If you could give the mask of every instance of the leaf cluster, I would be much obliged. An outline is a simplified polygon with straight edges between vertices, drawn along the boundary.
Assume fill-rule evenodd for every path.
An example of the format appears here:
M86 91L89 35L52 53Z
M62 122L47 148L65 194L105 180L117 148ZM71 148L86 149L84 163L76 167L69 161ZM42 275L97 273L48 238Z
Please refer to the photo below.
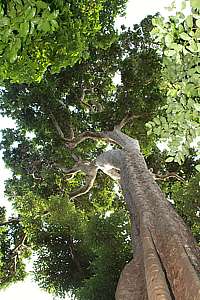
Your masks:
M193 144L199 152L199 144L197 139L200 133L199 128L199 113L200 109L199 104L200 89L199 91L200 76L199 72L200 34L200 19L199 10L191 9L190 15L184 14L184 10L180 12L177 12L175 16L171 16L167 22L163 18L159 16L153 19L153 23L154 27L152 31L153 36L160 45L159 51L162 51L163 61L163 72L162 70L163 82L160 87L166 95L167 99L166 104L162 108L159 115L147 124L148 128L148 134L153 133L163 141L167 142L170 156L167 161L174 161L181 164L189 153L189 150ZM196 3L192 3L195 8Z

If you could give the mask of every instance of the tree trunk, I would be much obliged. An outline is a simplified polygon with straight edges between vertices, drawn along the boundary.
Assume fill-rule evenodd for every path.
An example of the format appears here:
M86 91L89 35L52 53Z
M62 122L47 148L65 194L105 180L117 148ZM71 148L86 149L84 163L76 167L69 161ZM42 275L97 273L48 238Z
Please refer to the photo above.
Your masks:
M171 299L182 300L194 300L200 299L200 260L199 249L187 227L175 211L170 203L164 198L163 194L148 169L136 141L121 133L115 131L112 137L119 144L124 148L121 150L113 150L103 153L97 160L98 165L103 172L106 164L106 173L109 174L108 169L113 168L120 170L121 180L120 180L125 199L129 210L133 230L132 235L134 242L134 258L124 269L122 273L117 287L116 296L116 300L167 300Z

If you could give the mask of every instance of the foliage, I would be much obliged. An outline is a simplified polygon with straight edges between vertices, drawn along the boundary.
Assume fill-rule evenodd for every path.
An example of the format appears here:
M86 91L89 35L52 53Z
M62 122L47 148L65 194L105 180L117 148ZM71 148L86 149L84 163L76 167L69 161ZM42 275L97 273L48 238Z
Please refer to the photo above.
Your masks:
M127 216L122 209L117 212L113 213L109 216L96 215L93 217L88 225L88 230L86 238L87 245L91 247L94 258L90 266L91 276L84 281L82 287L75 292L76 298L81 300L94 299L115 299L115 293L116 287L120 273L125 263L131 259L130 230Z
M191 229L193 234L199 243L200 241L200 230L199 213L200 201L199 192L200 194L199 188L200 176L198 173L196 176L191 178L184 186L179 183L175 184L173 187L173 191L172 196L174 200L176 209L180 216L181 216Z
M200 134L199 127L200 117L199 113L200 109L199 99L200 95L199 82L200 84L199 65L200 43L200 19L199 10L192 8L189 15L184 14L184 10L180 12L177 12L175 16L171 16L167 22L163 17L157 17L153 19L153 27L152 34L162 50L163 60L163 82L161 86L164 93L166 93L167 99L166 105L161 108L160 115L147 124L149 134L152 132L163 141L167 142L170 156L167 160L168 162L173 161L181 163L188 154L192 144ZM199 152L199 141L196 147ZM186 0L184 3L187 4Z
M1 212L0 236L0 282L1 288L6 288L11 284L24 279L26 275L25 268L25 259L29 258L31 253L26 242L24 232L22 227L17 219L10 218L7 223L5 220L5 208L1 206L0 214Z
M95 47L104 48L111 44L115 36L113 29L113 24L115 16L123 11L126 1L120 0L107 1L107 0L90 1L86 0L78 1L70 1L66 2L62 0L53 1L49 0L40 1L34 0L11 0L7 1L2 1L0 5L0 25L1 29L0 38L0 76L1 80L10 79L14 82L27 82L40 81L45 71L50 67L52 72L58 72L61 68L74 65L78 61L89 57L88 47L90 43ZM104 32L106 37L102 38Z
M41 233L38 241L37 260L35 263L35 277L39 284L48 291L62 297L70 290L76 295L77 299L93 299L97 296L101 299L113 299L116 286L120 271L126 261L130 259L130 253L131 247L127 240L129 237L129 227L123 211L113 213L110 217L105 217L105 215L97 214L86 222L82 217L81 222L81 231L79 227L80 222L74 223L70 220L61 226L58 221L53 227L51 224L46 232ZM109 286L106 287L106 281Z

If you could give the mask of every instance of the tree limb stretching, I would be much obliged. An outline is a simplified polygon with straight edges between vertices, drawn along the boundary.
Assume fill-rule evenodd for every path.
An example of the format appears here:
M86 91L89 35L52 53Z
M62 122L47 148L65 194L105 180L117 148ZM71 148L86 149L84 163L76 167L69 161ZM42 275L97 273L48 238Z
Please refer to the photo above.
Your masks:
M87 193L92 187L96 178L98 168L94 162L85 161L81 160L78 160L73 167L74 168L69 169L60 166L59 168L66 174L68 175L72 175L67 179L72 179L76 173L81 172L81 171L85 173L86 174L85 185L77 190L71 192L70 194L70 198L73 199Z
M153 174L155 180L165 180L171 178L175 178L180 181L184 182L184 179L180 176L178 175L174 172L170 172L168 173L163 175L157 174Z

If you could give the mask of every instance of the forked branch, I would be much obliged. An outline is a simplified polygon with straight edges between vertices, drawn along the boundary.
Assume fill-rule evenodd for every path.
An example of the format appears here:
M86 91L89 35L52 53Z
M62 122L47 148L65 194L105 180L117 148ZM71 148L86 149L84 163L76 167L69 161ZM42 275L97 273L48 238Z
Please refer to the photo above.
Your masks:
M77 190L71 192L70 194L70 198L73 199L87 193L93 186L97 173L98 168L95 164L94 162L91 162L79 160L76 163L73 167L74 168L69 169L60 166L59 168L66 174L68 175L72 175L67 179L72 179L76 173L77 174L79 172L84 172L86 176L85 183L85 185Z
M145 116L149 116L149 113L137 114L137 115L133 113L129 112L131 113L127 113L125 117L123 118L119 124L114 127L119 130L120 130L126 125L130 122L131 122L135 119L138 119Z
M139 118L140 116L133 115L128 114L120 123L119 125L115 127L113 131L95 132L87 131L80 134L76 137L72 139L65 139L66 145L68 148L73 149L79 144L87 139L97 140L100 139L105 140L118 145L127 150L132 152L135 148L139 149L139 145L137 141L129 137L120 131L122 127L126 125L128 122L134 118ZM76 162L72 169L68 169L61 166L60 168L66 175L71 175L70 179L74 177L74 175L80 171L84 172L86 175L86 181L85 185L76 191L71 192L70 196L72 200L73 199L87 193L92 187L94 183L97 173L98 169L100 169L105 173L115 180L120 180L120 172L118 168L114 167L112 163L110 164L109 169L107 164L105 167L104 163L100 166L97 162L97 158L96 163L92 162L84 161L77 159L76 158Z
M93 187L95 179L96 179L97 171L97 169L94 169L93 174L89 175L86 176L85 185L76 190L71 192L70 195L70 199L74 199L81 196L82 195L88 193L91 188Z
M143 114L137 115L130 113L128 113L125 117L119 124L115 126L113 131L94 132L88 131L82 133L72 139L65 139L66 143L66 146L71 149L75 148L77 145L88 139L96 140L100 139L119 145L123 147L124 143L121 141L124 140L123 135L124 135L121 131L122 128L128 123L132 121L145 115ZM147 112L146 114L149 115Z

